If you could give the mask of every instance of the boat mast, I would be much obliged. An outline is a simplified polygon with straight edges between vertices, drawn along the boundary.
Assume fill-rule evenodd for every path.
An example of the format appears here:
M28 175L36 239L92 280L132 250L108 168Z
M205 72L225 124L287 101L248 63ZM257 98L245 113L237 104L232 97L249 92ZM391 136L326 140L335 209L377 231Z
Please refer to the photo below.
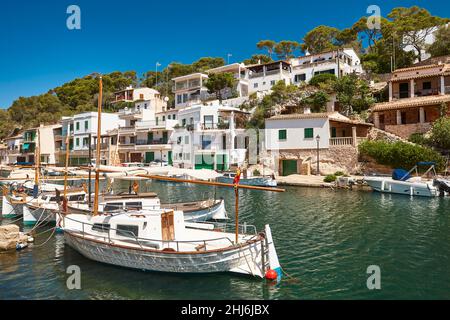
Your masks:
M64 184L64 199L67 199L67 183L69 159L70 145L70 141L69 134L70 134L69 132L66 138L66 150L65 161L65 165Z
M99 91L98 102L97 129L96 152L96 161L95 180L94 207L93 214L94 216L98 215L98 210L99 184L100 162L100 153L101 147L100 149L101 133L101 123L102 101L102 77L100 74L99 79Z
M35 155L35 184L33 190L33 197L37 199L39 182L40 161L40 142L39 129L40 128L36 129L36 140Z

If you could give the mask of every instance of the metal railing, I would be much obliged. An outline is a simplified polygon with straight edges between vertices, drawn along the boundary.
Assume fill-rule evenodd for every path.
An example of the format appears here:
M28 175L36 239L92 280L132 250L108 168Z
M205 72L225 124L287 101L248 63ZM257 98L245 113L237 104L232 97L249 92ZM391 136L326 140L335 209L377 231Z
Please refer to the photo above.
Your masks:
M137 245L142 249L155 249L155 245L157 244L160 250L169 249L176 249L176 252L180 252L180 245L185 245L183 244L202 246L202 250L207 251L207 245L212 242L223 241L229 242L231 247L235 245L235 243L227 237L222 237L205 240L167 240L143 238L136 236L132 231L115 229L117 228L106 227L101 231L94 230L95 234L86 232L86 226L90 227L88 230L92 232L92 228L95 224L79 221L65 216L63 220L63 228L66 229L66 219L81 224L81 230L65 229L74 232L81 233L83 239L86 239L86 235L98 238L103 238L104 242L108 241L108 243L113 244L113 240L125 242L129 242L129 238L132 238ZM117 230L120 233L128 233L131 237L120 236L124 238L117 238ZM244 231L251 227L255 229L254 235L256 235L256 227L249 225L241 225ZM111 236L111 231L116 231L116 238ZM102 236L101 234L103 230L108 233ZM226 225L232 225L230 224L224 224L223 228L226 228ZM100 221L99 224L103 224ZM200 222L195 224L201 224ZM221 229L220 231L225 232Z

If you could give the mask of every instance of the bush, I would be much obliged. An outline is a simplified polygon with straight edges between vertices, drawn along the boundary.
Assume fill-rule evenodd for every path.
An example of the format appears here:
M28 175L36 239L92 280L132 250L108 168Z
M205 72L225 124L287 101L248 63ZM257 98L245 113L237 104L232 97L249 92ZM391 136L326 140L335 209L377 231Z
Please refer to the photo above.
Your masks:
M328 182L328 183L336 181L337 177L335 176L337 175L332 174L328 175L324 178L324 182Z
M260 176L261 174L259 170L258 169L254 169L253 172L253 176Z
M335 172L334 174L336 177L340 176L344 176L345 174L343 173L345 172L339 171Z
M431 131L430 139L433 144L434 145L439 148L446 149L450 149L450 117L442 117L436 121L433 125L433 127Z
M326 74L321 74L313 76L310 80L309 84L314 86L318 86L320 84L318 83L323 83L329 81L333 81L337 79L337 77L333 74L328 74L324 73Z
M409 137L408 141L421 145L425 145L429 144L429 140L423 135L425 134L419 133L414 133Z
M378 141L365 141L358 145L360 155L372 157L377 163L395 168L403 168L408 169L413 167L417 162L424 161L431 161L436 162L436 167L438 170L442 170L446 160L437 152L427 147L417 145L413 145L403 142L389 142L380 140Z

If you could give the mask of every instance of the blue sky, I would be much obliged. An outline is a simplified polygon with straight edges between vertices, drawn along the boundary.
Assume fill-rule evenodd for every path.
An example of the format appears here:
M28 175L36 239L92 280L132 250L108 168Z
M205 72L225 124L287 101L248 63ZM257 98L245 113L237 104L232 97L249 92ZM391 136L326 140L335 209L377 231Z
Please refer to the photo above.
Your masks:
M367 7L372 4L379 5L384 16L394 7L417 5L427 8L432 14L450 18L450 5L447 0L421 1L398 1L352 0L332 1L324 0L316 2L296 0L273 1L261 0L257 1L239 0L216 1L212 0L169 1L133 0L120 1L114 0L49 0L45 1L3 0L0 13L0 108L6 108L20 96L29 96L43 93L76 77L81 77L94 71L105 73L116 71L136 70L140 74L148 70L154 70L157 60L164 66L173 61L190 63L204 56L221 56L226 59L228 53L232 54L230 62L240 61L258 52L255 45L261 39L281 40L286 39L300 41L306 32L321 24L342 28L349 26L360 17L366 14ZM81 30L68 30L66 26L67 6L75 4L81 8Z

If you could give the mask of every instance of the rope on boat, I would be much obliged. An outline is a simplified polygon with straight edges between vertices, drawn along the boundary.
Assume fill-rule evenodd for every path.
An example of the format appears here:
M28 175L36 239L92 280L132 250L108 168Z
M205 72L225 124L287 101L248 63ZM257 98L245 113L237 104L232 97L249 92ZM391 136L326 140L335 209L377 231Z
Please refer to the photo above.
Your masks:
M42 243L38 245L33 245L33 247L40 247L45 245L53 236L56 230L56 226L51 228L47 230L46 231L46 232L52 229L53 229L53 230L49 237Z
M296 283L299 283L300 281L301 280L297 278L290 275L280 266L280 268L282 272L288 279L288 281Z

